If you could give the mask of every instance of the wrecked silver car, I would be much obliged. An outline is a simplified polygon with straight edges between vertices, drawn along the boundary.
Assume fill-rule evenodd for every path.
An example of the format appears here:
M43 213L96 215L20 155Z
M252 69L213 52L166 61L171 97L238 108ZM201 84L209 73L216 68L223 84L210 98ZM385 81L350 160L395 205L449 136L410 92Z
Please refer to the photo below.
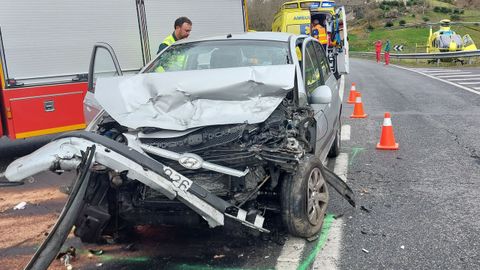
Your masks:
M10 181L20 181L39 172L49 170L57 172L77 169L78 175L72 189L68 206L77 205L71 212L65 212L66 227L75 225L75 234L88 243L96 241L104 234L120 228L142 224L207 224L211 227L222 226L229 220L261 232L269 232L264 222L266 212L282 216L283 224L290 234L309 238L321 229L329 198L327 182L353 204L353 194L346 184L322 164L328 156L337 156L340 150L340 126L341 102L336 78L331 70L324 50L318 42L310 37L279 33L248 33L175 43L163 51L135 76L99 77L93 86L95 55L101 50L106 50L112 55L118 75L122 74L112 48L105 44L96 45L92 58L89 86L95 100L90 100L88 111L101 109L89 125L86 131L63 134L37 151L10 164L4 175Z

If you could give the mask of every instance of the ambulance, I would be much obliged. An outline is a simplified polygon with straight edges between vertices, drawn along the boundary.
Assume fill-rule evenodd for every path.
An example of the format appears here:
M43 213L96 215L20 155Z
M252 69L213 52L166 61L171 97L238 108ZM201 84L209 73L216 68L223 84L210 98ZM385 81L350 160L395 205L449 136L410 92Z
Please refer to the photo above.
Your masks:
M200 1L152 0L73 0L51 1L25 0L4 0L0 6L0 137L7 136L11 139L19 139L86 128L86 119L94 113L84 109L83 101L87 93L87 75L92 49L97 42L106 42L115 48L124 73L134 73L139 70L155 56L159 45L167 35L172 33L175 19L181 16L188 16L193 22L192 38L243 32L247 31L246 0L204 0Z
M287 32L297 34L301 34L310 35L312 22L317 19L326 30L328 43L326 52L329 58L331 68L338 78L342 74L347 74L349 71L349 50L347 34L347 27L345 7L336 7L335 1L318 1L298 0L284 3L275 15L272 25L272 31L277 32Z

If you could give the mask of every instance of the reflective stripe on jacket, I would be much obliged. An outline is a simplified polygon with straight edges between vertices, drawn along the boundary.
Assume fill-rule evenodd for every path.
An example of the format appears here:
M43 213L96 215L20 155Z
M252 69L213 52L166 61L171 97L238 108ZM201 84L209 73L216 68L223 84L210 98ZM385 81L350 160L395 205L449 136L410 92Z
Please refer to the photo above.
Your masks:
M321 44L327 44L327 34L325 28L319 25L315 25L313 28L313 32L312 30L313 36L314 38L318 39Z

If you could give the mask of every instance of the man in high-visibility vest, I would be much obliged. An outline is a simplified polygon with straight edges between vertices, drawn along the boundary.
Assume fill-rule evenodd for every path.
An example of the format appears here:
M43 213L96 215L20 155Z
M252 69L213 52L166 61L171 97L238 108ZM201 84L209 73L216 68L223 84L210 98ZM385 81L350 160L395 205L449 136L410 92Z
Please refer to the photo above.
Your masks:
M319 40L319 41L322 45L325 48L327 44L327 34L325 28L321 26L318 19L314 19L313 21L312 34L313 37Z
M157 54L161 52L162 50L171 45L178 40L184 39L188 37L189 36L192 29L192 21L186 17L180 17L175 20L174 26L174 30L172 34L166 37L160 45Z

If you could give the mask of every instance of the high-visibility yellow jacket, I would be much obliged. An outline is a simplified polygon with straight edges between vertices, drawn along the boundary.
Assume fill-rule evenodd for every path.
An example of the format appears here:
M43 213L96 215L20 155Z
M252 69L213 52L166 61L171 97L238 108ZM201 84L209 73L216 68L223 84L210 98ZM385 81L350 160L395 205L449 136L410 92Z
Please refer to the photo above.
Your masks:
M161 65L158 66L155 70L156 72L161 73L167 71L164 69L175 70L182 70L184 64L186 59L184 55L178 55L172 59L169 63L164 63L168 65L165 67ZM161 52L163 49L171 45L177 41L176 36L175 38L174 33L172 33L172 34L166 37L160 45L157 53Z
M167 47L171 45L177 41L177 39L174 35L174 31L172 34L166 37L160 45L158 50L157 53L157 55L161 51Z
M321 44L327 44L327 34L325 28L323 28L320 24L319 26L318 24L314 26L312 32L312 36L317 39L318 39Z

